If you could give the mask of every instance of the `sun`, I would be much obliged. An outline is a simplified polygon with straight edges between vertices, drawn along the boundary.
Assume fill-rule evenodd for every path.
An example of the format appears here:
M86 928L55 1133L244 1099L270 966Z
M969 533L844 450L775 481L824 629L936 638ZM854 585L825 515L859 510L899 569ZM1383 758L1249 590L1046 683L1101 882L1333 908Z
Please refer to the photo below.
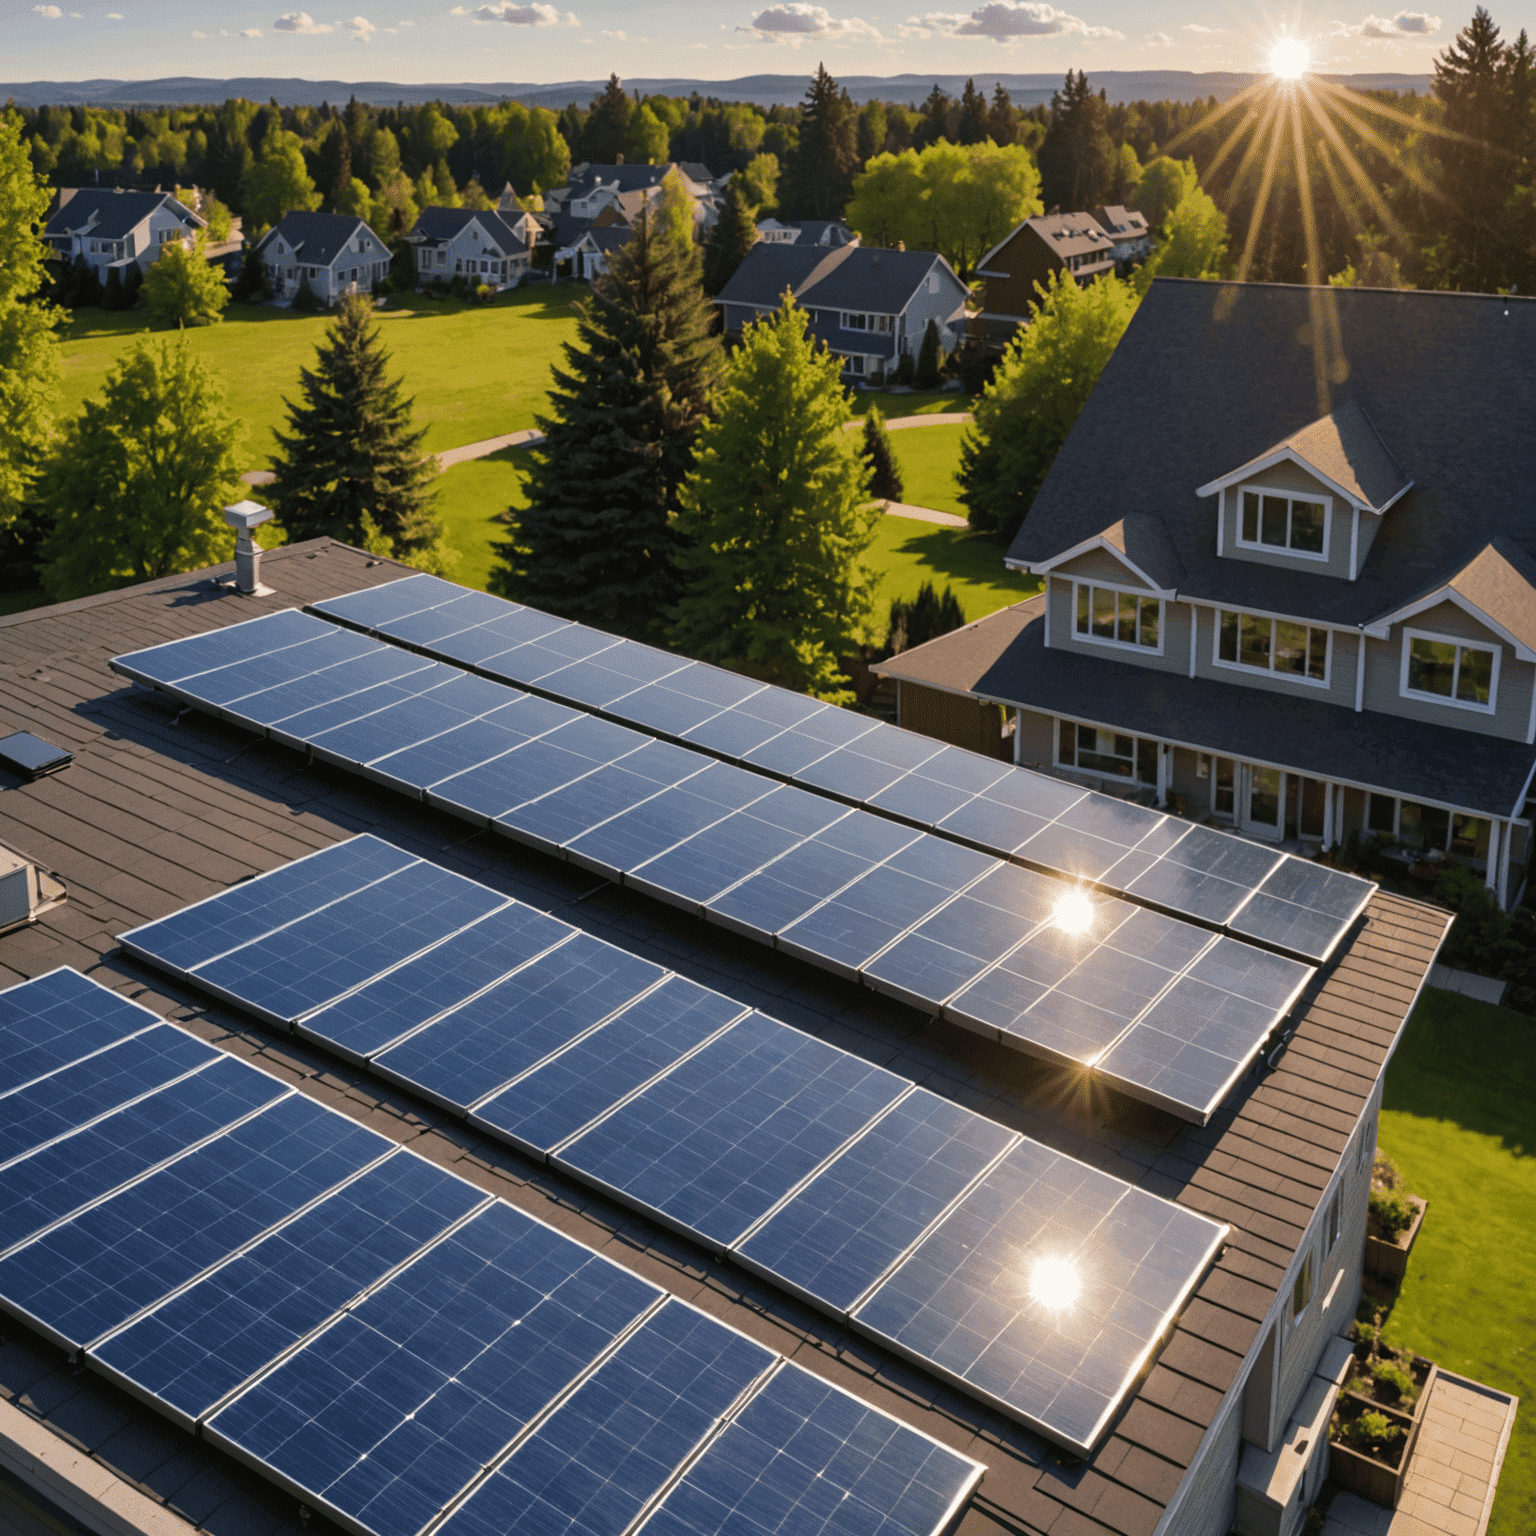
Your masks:
M1297 38L1287 36L1280 39L1273 45L1269 57L1270 70L1277 77L1284 80L1298 80L1307 72L1311 64L1311 50L1305 42Z

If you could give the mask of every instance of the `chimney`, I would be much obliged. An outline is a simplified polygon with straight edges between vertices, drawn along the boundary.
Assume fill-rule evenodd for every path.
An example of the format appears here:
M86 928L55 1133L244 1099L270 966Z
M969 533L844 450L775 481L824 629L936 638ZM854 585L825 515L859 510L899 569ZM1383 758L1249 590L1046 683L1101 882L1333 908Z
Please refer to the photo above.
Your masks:
M223 509L226 523L238 532L235 556L235 588L238 593L248 596L263 595L273 590L263 586L260 581L260 565L261 547L251 535L256 527L272 518L272 511L249 499Z

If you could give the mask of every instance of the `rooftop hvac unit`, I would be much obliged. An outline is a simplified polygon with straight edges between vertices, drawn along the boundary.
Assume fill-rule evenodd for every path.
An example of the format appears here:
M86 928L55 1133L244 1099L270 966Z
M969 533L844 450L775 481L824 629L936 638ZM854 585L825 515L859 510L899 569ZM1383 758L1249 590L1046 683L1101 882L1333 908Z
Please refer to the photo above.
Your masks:
M67 898L67 891L62 882L10 848L0 845L0 933L34 921Z

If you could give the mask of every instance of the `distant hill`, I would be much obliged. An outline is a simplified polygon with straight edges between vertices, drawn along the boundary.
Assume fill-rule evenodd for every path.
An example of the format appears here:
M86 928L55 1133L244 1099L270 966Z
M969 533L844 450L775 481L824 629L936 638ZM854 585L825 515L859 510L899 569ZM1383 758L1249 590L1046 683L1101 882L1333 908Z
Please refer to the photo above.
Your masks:
M0 83L0 101L11 100L20 106L91 105L109 107L217 104L233 96L290 106L345 102L350 96L379 107L437 101L454 104L488 103L506 99L558 109L573 101L584 104L603 89L605 80L580 80L547 84L506 82L405 84L375 81L311 81L294 78L252 77L217 80L189 76L139 81L107 79ZM1226 99L1259 77L1242 72L1096 71L1089 79L1113 101ZM808 75L760 74L727 81L647 78L626 79L625 87L645 93L685 97L695 92L725 100L784 105L803 99ZM921 101L936 83L951 95L959 95L967 76L905 74L887 77L853 75L840 80L855 100ZM1019 106L1047 102L1061 81L1057 74L975 74L976 84L988 93L1000 82ZM1428 93L1431 76L1381 73L1323 77L1360 90L1384 89Z

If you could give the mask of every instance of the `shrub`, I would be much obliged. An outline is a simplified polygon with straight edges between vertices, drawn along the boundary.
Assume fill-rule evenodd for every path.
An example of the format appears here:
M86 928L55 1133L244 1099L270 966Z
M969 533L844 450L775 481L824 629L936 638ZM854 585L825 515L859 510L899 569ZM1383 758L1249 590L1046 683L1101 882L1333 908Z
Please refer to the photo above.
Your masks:
M320 302L310 285L306 275L301 281L292 301L292 309L296 312L315 312L320 306Z
M953 361L964 388L969 394L979 394L990 381L997 368L999 358L997 354L989 352L984 344L972 338L956 353Z
M1394 1402L1411 1402L1417 1393L1416 1385L1410 1373L1394 1360L1382 1359L1374 1362L1371 1367L1371 1373L1377 1387L1388 1400Z
M1370 1193L1369 1206L1371 1223L1379 1236L1388 1241L1395 1242L1412 1224L1415 1212L1405 1191L1373 1188Z
M917 389L927 391L936 390L940 383L940 372L943 360L936 322L930 319L925 330L914 374L914 385Z
M872 406L865 418L863 433L863 454L871 469L870 494L877 499L900 502L903 495L903 482L881 414L877 407Z
M947 586L939 594L931 581L924 581L912 602L897 598L891 602L886 648L888 654L895 655L962 627L965 621L963 611L951 588Z
M897 367L895 381L899 386L912 386L915 374L915 362L911 352L903 352Z
M1341 1437L1354 1448L1368 1452L1393 1443L1403 1434L1403 1430L1384 1415L1373 1411L1366 1411L1342 1426Z
M1394 1190L1400 1187L1402 1181L1400 1169L1393 1160L1378 1150L1374 1157L1372 1173L1372 1186L1386 1190Z

